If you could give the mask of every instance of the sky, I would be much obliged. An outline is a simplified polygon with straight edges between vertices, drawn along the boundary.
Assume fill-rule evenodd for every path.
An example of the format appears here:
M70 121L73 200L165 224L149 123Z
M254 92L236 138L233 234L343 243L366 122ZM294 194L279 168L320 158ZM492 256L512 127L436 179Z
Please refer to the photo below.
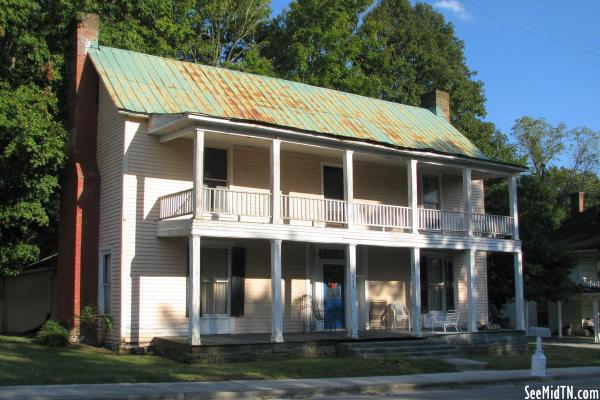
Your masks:
M553 124L563 122L569 127L585 126L600 131L600 0L423 0L445 16L455 27L456 34L465 44L465 58L470 69L477 71L477 79L484 81L487 113L486 119L508 134L516 119L522 116L543 117ZM277 15L288 4L289 0L272 0L272 12Z

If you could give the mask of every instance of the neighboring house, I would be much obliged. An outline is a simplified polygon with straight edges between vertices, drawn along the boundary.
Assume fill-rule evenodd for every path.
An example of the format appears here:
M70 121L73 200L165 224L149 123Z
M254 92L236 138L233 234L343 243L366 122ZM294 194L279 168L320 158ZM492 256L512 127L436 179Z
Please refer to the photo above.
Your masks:
M353 339L370 326L369 305L375 300L405 306L412 313L411 333L421 335L423 315L455 309L461 311L461 322L472 333L488 323L486 252L513 252L519 329L524 329L521 243L518 238L516 177L524 168L490 160L450 123L450 101L447 93L436 91L424 98L424 109L288 81L98 46L98 16L87 15L72 29L73 59L71 71L71 152L62 202L57 317L70 325L83 304L95 304L115 319L111 339L114 344L142 346L161 336L185 336L192 345L200 345L204 334L270 333L272 342L285 341L286 333L327 329L322 323L310 324L310 304L316 305ZM509 180L511 216L485 214L484 180L502 178Z
M0 333L24 333L32 331L40 327L52 313L55 293L56 261L56 255L52 255L26 267L16 276L6 276L0 277Z
M586 209L583 191L571 194L571 216L562 223L555 236L557 241L573 251L575 256L575 264L570 276L580 288L582 292L568 301L556 303L548 302L547 308L549 325L559 333L563 333L565 326L569 324L573 326L573 333L580 334L590 334L594 331L590 323L595 325L595 341L600 343L599 323L600 277L600 207Z

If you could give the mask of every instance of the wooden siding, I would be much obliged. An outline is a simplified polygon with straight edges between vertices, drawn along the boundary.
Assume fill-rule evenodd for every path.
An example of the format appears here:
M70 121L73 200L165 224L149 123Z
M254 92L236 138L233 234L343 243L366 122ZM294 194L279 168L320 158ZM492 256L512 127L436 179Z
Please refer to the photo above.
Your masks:
M466 325L468 320L467 278L466 262L468 255L466 251L453 253L454 270L455 292L455 301L456 307L461 313L461 323ZM476 252L475 260L476 276L477 316L478 322L488 325L488 304L487 281L487 264L485 252Z
M111 342L119 342L121 304L120 287L121 281L120 276L121 240L122 184L124 121L113 104L103 83L99 84L97 154L97 159L99 171L101 177L100 190L99 252L110 250L112 255L112 315L114 322L110 337Z

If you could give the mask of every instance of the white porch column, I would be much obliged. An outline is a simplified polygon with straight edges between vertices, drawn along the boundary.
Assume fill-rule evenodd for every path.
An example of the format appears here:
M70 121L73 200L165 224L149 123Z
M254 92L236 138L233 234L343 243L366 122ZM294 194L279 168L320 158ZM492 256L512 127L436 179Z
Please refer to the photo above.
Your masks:
M351 228L354 220L353 197L353 150L346 150L345 149L343 159L344 188L345 194L345 199L347 203L347 228Z
M282 294L281 285L282 273L281 252L282 240L275 239L270 240L271 252L271 285L272 307L272 315L271 342L278 343L283 342L282 325Z
M557 301L557 321L558 327L557 325L558 331L558 337L561 338L562 336L562 303L561 301Z
M592 300L592 309L594 325L594 343L600 343L600 329L599 300L596 296Z
M194 136L193 167L194 201L194 218L201 218L203 209L203 180L204 172L203 174L204 154L204 131L196 128Z
M312 301L313 297L312 282L312 273L311 262L313 258L312 255L312 245L306 242L305 247L305 292L306 294L304 307L305 319L305 332L312 332Z
M526 330L525 319L525 303L524 298L523 275L523 270L522 251L514 252L514 269L515 291L515 305L516 325L516 329L521 330Z
M192 234L189 239L189 274L188 281L189 301L188 305L189 311L188 325L189 343L192 345L200 345L201 343L200 321L201 307L200 303L201 295L201 286L200 243L200 235Z
M272 223L277 224L281 223L281 198L280 175L280 147L281 143L280 139L274 139L271 141L270 164L270 176L271 202Z
M360 254L361 256L361 263L363 271L364 279L364 301L363 308L364 320L365 324L362 329L369 330L370 328L370 323L369 318L370 306L369 283L369 274L368 251L368 246L362 246Z
M419 337L421 336L421 308L420 265L420 248L410 248L411 258L411 285L412 325L413 335Z
M477 300L476 279L477 275L475 257L476 253L474 249L470 249L466 251L467 281L468 312L468 328L469 332L478 332L477 323Z
M356 244L348 244L346 247L346 257L345 280L347 289L345 293L345 310L346 328L347 336L358 340L358 309L357 298L358 300L357 289L356 262Z
M412 159L407 162L408 204L408 206L411 207L411 219L412 233L418 233L418 211L417 207L418 199L417 195L418 191L417 187L417 160Z
M465 216L465 229L468 236L473 236L473 221L472 214L473 210L472 199L472 173L471 169L467 168L462 170L463 186L463 196Z
M513 219L513 233L512 238L515 240L519 240L519 224L518 219L517 196L517 184L516 180L517 180L516 176L511 176L508 181L509 195L509 201L510 215Z

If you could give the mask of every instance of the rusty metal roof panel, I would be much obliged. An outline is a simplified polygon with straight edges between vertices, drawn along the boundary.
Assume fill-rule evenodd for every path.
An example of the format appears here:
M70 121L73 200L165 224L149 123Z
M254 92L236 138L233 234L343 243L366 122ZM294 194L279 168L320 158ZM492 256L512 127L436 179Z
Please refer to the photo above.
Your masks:
M446 120L425 109L366 97L275 78L255 75L237 71L190 63L123 50L101 46L89 49L90 57L118 109L148 114L195 113L221 118L250 121L330 135L375 142L405 148L434 151L484 159L488 159L480 150Z

